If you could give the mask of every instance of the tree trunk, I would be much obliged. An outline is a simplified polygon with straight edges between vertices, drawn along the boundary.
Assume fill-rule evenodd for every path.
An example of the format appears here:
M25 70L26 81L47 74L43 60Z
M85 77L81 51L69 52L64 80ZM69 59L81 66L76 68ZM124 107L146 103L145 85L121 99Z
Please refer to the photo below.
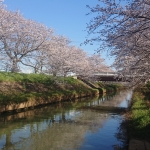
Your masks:
M55 78L57 74L57 73L58 72L54 71L52 73Z
M20 71L19 70L17 63L18 63L15 58L13 61L11 72L15 73Z

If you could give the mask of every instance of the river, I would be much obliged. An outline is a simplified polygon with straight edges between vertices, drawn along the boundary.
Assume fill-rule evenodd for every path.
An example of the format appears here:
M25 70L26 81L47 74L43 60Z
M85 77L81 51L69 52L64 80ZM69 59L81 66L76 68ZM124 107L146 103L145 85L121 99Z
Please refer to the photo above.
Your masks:
M120 125L124 118L121 114L106 112L101 112L93 110L79 109L83 106L91 106L95 105L106 106L128 107L132 95L132 91L122 91L117 94L112 96L108 96L91 98L78 99L73 101L56 104L52 104L47 106L21 112L16 114L12 114L5 116L0 116L0 149L3 150L104 150L125 149L127 139L121 137L125 135L120 135Z

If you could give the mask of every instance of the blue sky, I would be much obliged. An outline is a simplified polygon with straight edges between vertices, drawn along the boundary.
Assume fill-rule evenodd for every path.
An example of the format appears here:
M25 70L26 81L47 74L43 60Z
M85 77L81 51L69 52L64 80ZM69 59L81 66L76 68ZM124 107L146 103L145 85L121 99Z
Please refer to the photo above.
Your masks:
M80 0L82 1L76 0L4 0L4 4L6 5L8 10L12 10L15 11L19 10L22 15L26 18L31 19L37 22L43 23L44 24L48 27L52 27L55 31L56 34L63 35L67 37L72 41L72 45L76 45L76 46L81 48L85 51L86 51L90 54L94 53L98 46L99 45L84 45L80 46L80 44L84 42L87 36L87 32L85 31L86 27L86 24L89 23L90 19L94 16L88 15L89 16L85 15L89 12L89 10L86 6L86 5L95 6L98 2L98 0ZM109 57L108 58L104 52L102 55L108 65L112 65L113 59Z

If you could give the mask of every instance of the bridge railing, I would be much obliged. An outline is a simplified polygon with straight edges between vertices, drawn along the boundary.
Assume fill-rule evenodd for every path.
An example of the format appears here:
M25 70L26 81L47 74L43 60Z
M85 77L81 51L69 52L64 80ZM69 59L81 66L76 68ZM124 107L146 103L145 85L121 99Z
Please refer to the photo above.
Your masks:
M118 76L118 73L112 72L97 72L95 73L94 74L94 75L99 76Z

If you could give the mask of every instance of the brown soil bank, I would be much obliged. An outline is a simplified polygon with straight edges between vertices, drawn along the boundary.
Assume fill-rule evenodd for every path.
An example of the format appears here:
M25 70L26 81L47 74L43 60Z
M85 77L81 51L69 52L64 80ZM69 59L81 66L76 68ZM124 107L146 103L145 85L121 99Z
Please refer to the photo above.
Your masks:
M97 89L93 89L81 81L77 79L73 79L72 77L64 78L59 78L42 75L33 75L30 79L26 77L20 78L21 74L19 74L19 78L17 73L17 75L13 75L14 79L4 80L0 81L0 113L9 111L22 109L30 107L34 107L40 105L48 104L51 103L56 102L73 99L81 97L90 96L99 94Z

